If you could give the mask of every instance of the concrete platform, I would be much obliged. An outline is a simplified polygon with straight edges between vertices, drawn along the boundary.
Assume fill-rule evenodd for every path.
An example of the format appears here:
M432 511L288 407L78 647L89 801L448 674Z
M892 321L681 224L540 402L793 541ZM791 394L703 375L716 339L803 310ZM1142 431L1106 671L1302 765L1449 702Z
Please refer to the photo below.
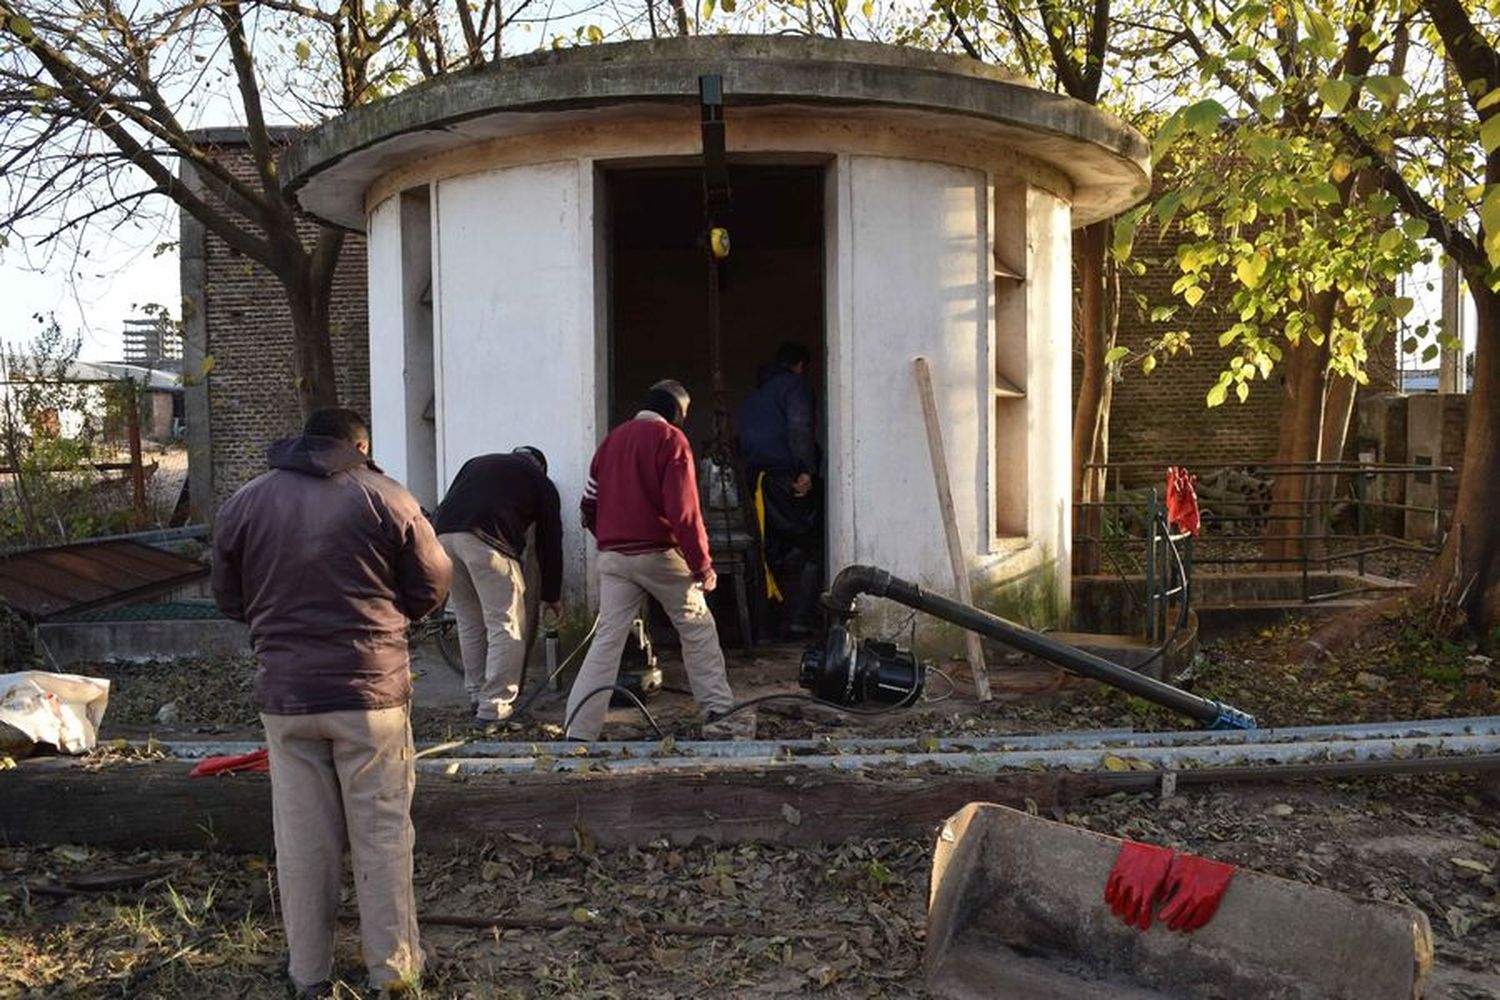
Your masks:
M39 624L37 632L57 669L67 670L80 663L120 661L139 662L194 656L248 655L250 650L248 629L244 624L224 619L201 619L181 620L163 619L159 620L59 622Z
M956 1000L998 996L1036 1000L1144 1000L1242 997L1263 1000L1406 1000L1419 997L1432 962L1432 935L1425 915L1415 908L1359 898L1242 869L1237 872L1213 921L1192 935L1177 934L1156 923L1145 933L1124 925L1108 911L1102 891L1122 841L997 805L972 802L948 820L939 835L933 866L924 965L932 994Z

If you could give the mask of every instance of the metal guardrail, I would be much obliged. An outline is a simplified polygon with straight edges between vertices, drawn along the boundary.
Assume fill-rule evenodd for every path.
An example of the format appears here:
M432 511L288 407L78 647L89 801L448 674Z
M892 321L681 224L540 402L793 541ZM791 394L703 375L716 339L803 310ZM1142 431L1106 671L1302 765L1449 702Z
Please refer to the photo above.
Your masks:
M1370 557L1393 552L1438 553L1447 531L1442 478L1455 472L1447 466L1342 462L1266 463L1221 467L1243 471L1270 481L1283 477L1302 481L1299 498L1246 497L1238 505L1252 509L1228 515L1214 509L1225 500L1200 498L1202 538L1167 533L1161 527L1165 517L1157 488L1127 491L1122 484L1127 471L1165 470L1160 464L1136 462L1088 466L1103 471L1113 485L1113 498L1075 504L1075 573L1099 572L1102 555L1125 577L1120 557L1137 558L1145 580L1146 638L1159 639L1164 635L1168 603L1189 588L1193 567L1218 566L1301 571L1301 601L1310 603L1347 593L1313 594L1309 578L1319 568L1331 573L1335 564L1353 562L1357 577L1367 576ZM1378 476L1399 476L1427 478L1432 484L1433 504L1397 502L1371 495ZM1378 514L1394 512L1432 518L1431 539L1409 539L1379 530ZM1258 554L1222 553L1217 543L1231 540L1258 544ZM1178 544L1183 564L1179 567L1168 546ZM1283 548L1279 553L1266 550L1277 543Z

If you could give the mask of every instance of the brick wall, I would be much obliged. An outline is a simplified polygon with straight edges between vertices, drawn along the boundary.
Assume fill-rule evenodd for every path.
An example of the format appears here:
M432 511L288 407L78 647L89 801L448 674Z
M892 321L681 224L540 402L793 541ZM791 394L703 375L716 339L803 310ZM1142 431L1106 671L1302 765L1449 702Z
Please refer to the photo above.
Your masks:
M207 378L199 380L197 414L190 412L197 471L191 491L197 513L208 514L239 486L264 470L267 445L297 431L301 421L292 372L292 323L281 285L268 271L237 253L193 220L183 219L183 285L186 370L190 377L203 370L205 357L213 359ZM340 403L369 415L369 365L365 243L362 236L350 234L346 239L334 281L330 324ZM238 174L251 179L255 171L247 148L231 136L216 136L221 158ZM317 229L309 221L300 227L305 244L311 245ZM201 426L206 414L207 434ZM206 495L207 509L199 506Z
M1195 469L1271 460L1276 452L1278 419L1284 394L1280 370L1273 370L1270 379L1254 381L1247 402L1240 403L1232 391L1224 405L1209 410L1205 397L1228 359L1228 349L1218 347L1218 335L1232 323L1223 314L1228 289L1207 296L1193 309L1170 291L1180 272L1175 262L1177 245L1187 238L1177 229L1163 237L1154 227L1143 224L1135 242L1134 257L1146 265L1145 274L1122 276L1118 344L1138 351L1167 330L1190 331L1193 354L1180 353L1144 376L1138 366L1128 366L1114 389L1110 430L1110 459L1112 463L1146 462L1155 469L1178 463ZM1392 337L1372 350L1369 369L1372 384L1361 393L1390 391L1395 382L1396 344ZM1178 304L1178 312L1170 321L1151 323L1149 305ZM1076 401L1081 371L1081 343L1075 345L1073 392ZM1143 311L1134 300L1143 295L1149 308Z

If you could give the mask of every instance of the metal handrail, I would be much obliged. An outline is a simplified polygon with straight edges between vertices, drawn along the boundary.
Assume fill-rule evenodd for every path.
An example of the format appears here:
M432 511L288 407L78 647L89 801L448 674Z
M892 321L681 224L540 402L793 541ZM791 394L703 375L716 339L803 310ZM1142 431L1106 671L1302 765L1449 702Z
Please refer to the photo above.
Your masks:
M1288 530L1265 539L1293 544L1296 550L1285 555L1242 556L1195 553L1191 539L1186 546L1188 562L1202 565L1290 567L1301 569L1303 602L1313 601L1309 575L1314 564L1323 563L1330 572L1334 563L1354 559L1358 576L1366 576L1367 557L1393 551L1434 554L1441 546L1445 533L1442 477L1454 473L1452 466L1338 461L1318 463L1246 463L1228 468L1294 477L1304 482L1300 498L1245 497L1245 502L1265 509L1245 514L1213 514L1211 500L1202 518L1205 526L1251 523L1264 525L1283 524ZM1115 498L1076 502L1075 552L1083 553L1090 544L1109 554L1118 572L1124 573L1109 546L1144 545L1142 568L1146 586L1147 638L1164 635L1166 605L1175 594L1168 576L1169 566L1158 566L1156 520L1162 515L1158 490L1149 487L1144 498L1124 499L1118 475ZM1396 502L1367 496L1369 484L1379 475L1420 475L1437 479L1434 504ZM1436 537L1432 543L1398 538L1369 528L1368 514L1374 511L1412 513L1432 518ZM1141 534L1108 537L1099 521L1097 537L1085 530L1089 510L1102 514L1125 510L1142 512L1145 526ZM1332 531L1330 523L1332 510L1352 507L1355 520L1354 532ZM1096 470L1163 469L1159 463L1137 461L1117 463L1090 463L1085 467ZM1349 478L1350 491L1334 490L1324 497L1313 490L1315 480ZM1338 543L1352 543L1352 548L1337 550ZM1313 543L1319 543L1323 550L1315 555Z

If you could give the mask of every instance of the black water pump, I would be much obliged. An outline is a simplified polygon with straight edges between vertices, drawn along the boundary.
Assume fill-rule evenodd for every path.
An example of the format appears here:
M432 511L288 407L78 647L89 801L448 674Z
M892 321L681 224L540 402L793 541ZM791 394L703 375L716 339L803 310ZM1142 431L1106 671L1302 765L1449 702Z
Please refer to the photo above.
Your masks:
M854 565L843 568L822 600L830 622L823 645L809 647L801 660L800 683L819 699L847 707L867 700L900 708L915 704L922 692L924 672L911 653L886 642L869 639L858 641L848 629L857 615L856 599L862 594L887 599L1006 644L1022 652L1048 660L1077 675L1105 683L1196 719L1209 729L1256 729L1255 717L1232 706L1195 695L974 607L936 594L875 566Z
M868 638L860 641L841 624L834 624L829 628L821 645L809 645L805 650L801 662L799 684L821 700L846 707L868 702L894 707L909 707L921 698L926 673L911 651L898 647L895 643Z

